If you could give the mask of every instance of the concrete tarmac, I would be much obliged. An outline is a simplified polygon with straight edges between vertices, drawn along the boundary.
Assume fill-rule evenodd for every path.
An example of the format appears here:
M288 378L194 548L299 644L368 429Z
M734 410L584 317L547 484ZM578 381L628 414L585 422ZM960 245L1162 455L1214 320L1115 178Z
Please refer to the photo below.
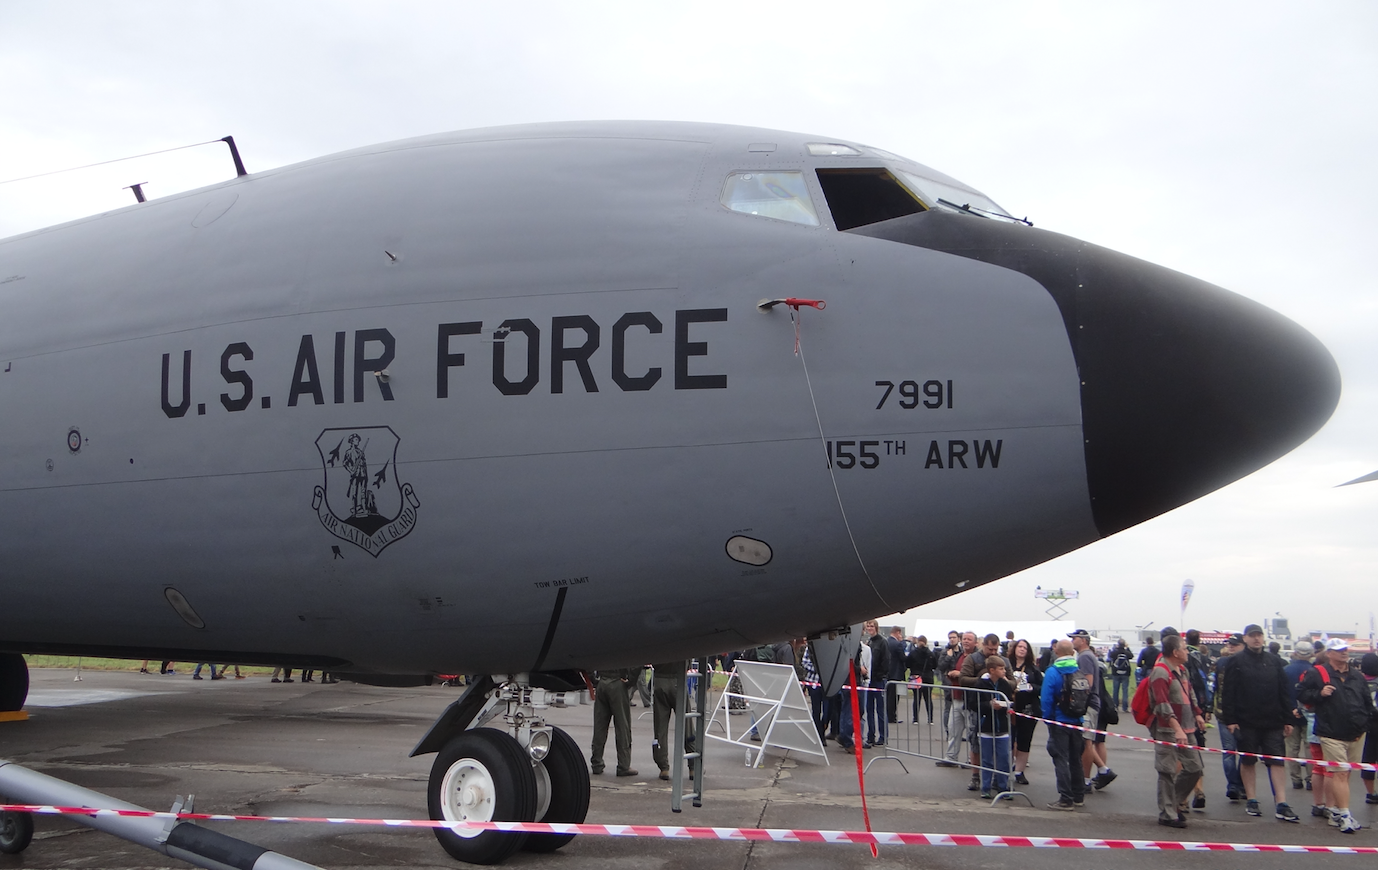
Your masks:
M236 814L424 818L430 757L406 757L440 712L463 690L451 688L382 689L351 684L271 684L267 678L192 681L187 670L172 676L86 671L77 683L71 670L31 670L30 721L0 724L0 757L146 807L166 811L177 795L196 794L196 811ZM874 830L1352 846L1378 846L1376 807L1365 805L1357 773L1352 778L1352 807L1365 829L1347 836L1309 816L1310 793L1289 789L1288 798L1304 821L1288 825L1271 817L1249 818L1242 803L1225 802L1219 756L1206 756L1208 807L1183 831L1157 826L1152 748L1112 737L1110 762L1120 777L1104 791L1087 796L1086 809L1068 813L1043 808L1056 794L1042 726L1035 737L1026 801L993 807L967 790L968 774L915 758L874 763L865 779ZM586 836L551 855L518 854L507 863L513 867L605 870L671 868L930 868L1114 866L1119 870L1177 868L1343 868L1372 865L1373 856L1144 852L956 847L882 847L874 860L866 846L657 840ZM744 752L713 740L708 744L705 806L672 814L667 783L658 782L651 758L651 717L635 706L633 760L640 777L594 776L589 822L859 830L863 825L854 757L828 745L830 765L792 753L768 754L759 770L744 767ZM429 831L308 824L207 823L223 832L325 868L455 867ZM0 855L0 868L148 868L184 865L62 818L36 817L36 840L21 856ZM592 731L592 707L551 710L550 721L569 731L587 755ZM1115 730L1137 735L1143 731L1127 717Z

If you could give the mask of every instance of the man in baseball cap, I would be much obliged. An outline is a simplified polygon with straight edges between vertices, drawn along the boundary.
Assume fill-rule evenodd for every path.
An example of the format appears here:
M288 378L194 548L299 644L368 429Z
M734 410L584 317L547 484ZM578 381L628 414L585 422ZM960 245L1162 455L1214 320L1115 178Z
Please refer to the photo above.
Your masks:
M1364 677L1358 669L1349 667L1348 643L1340 638L1332 638L1326 645L1326 661L1317 663L1305 676L1298 690L1298 700L1313 706L1315 711L1315 733L1320 739L1324 760L1340 762L1361 762L1365 732L1375 713L1374 702ZM1330 824L1345 833L1356 833L1361 827L1349 811L1349 768L1331 768L1327 780Z
M1079 670L1087 675L1091 686L1091 704L1083 718L1083 727L1104 732L1109 726L1107 712L1102 700L1105 696L1103 689L1104 674L1095 651L1090 644L1092 636L1083 628L1067 633L1076 652ZM1106 788L1118 775L1109 767L1104 733L1088 734L1084 743L1082 762L1082 774L1084 778L1084 794Z
M1289 687L1289 697L1293 711L1293 730L1285 739L1288 758L1301 758L1309 751L1306 719L1297 702L1296 693L1298 683L1312 667L1315 647L1309 640L1298 640L1294 647L1290 661L1284 669ZM1312 788L1312 773L1311 766L1288 760L1287 767L1293 789Z
M1284 773L1285 738L1291 732L1294 718L1282 659L1267 651L1265 635L1261 625L1249 624L1244 629L1245 650L1232 656L1227 692L1222 703L1221 724L1235 736L1238 750L1246 754L1240 756L1241 776L1245 792L1247 814L1258 817L1264 814L1256 793L1256 763L1262 755L1275 807L1275 819L1296 824L1300 819L1286 800Z
M1222 765L1227 784L1226 797L1228 801L1236 801L1246 797L1240 773L1239 756L1231 752L1238 749L1235 734L1222 726L1218 731L1221 744L1221 748L1230 751L1222 754ZM1218 719L1221 713L1230 671L1244 647L1244 637L1237 633L1231 635L1226 641L1222 654L1216 664L1213 709Z

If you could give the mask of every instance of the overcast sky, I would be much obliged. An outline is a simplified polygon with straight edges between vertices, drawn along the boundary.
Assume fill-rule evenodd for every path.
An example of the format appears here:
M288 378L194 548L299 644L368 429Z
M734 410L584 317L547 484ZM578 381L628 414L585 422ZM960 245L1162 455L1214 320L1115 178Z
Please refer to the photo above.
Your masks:
M1033 222L1192 274L1258 300L1304 325L1330 347L1345 379L1340 407L1324 430L1292 454L1239 483L1106 541L914 613L956 619L973 612L1015 620L1041 617L1035 585L1079 590L1072 617L1089 628L1176 623L1182 579L1197 583L1186 621L1203 628L1237 628L1280 612L1299 629L1368 629L1369 614L1378 610L1378 483L1333 488L1378 467L1378 296L1373 278L1378 205L1378 6L1370 2L1282 3L803 4L651 4L117 3L5 2L0 11L0 181L234 134L251 172L380 141L463 128L568 119L668 119L757 125L862 141L912 158L962 179ZM0 237L131 203L127 184L146 181L151 198L225 179L233 172L222 145L0 187Z

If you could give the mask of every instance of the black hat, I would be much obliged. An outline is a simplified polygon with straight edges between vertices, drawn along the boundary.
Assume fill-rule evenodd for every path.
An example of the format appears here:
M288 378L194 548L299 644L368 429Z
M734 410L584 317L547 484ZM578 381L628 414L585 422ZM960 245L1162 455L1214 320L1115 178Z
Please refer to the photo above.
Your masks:
M1179 635L1179 632L1173 627L1167 626L1160 630L1160 636L1164 638L1174 635Z
M1257 624L1249 624L1244 629L1242 633L1245 636L1256 633L1263 634L1264 632L1263 628Z
M1091 636L1087 630L1083 629L1078 629L1067 634L1068 638L1090 638Z
M1226 643L1230 645L1244 645L1244 637L1240 634L1236 633L1229 636Z
M1378 677L1378 654L1370 652L1362 656L1361 665L1361 671L1365 676Z

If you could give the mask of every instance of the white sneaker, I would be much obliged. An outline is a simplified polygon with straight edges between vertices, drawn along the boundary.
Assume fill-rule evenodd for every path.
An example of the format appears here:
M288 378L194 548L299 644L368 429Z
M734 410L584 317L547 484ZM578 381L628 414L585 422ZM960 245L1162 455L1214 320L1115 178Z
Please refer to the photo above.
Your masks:
M1362 827L1352 815L1352 814L1346 811L1340 818L1338 825L1340 832L1345 833L1357 833Z

